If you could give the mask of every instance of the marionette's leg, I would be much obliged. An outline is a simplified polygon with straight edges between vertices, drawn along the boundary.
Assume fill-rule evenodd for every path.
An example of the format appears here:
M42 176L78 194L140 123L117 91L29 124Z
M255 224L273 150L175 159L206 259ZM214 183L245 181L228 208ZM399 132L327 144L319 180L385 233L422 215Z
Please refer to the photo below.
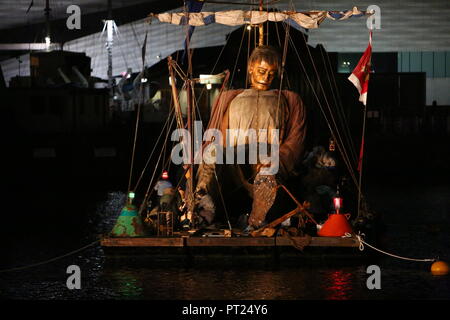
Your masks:
M218 208L217 217L221 216L225 221L227 213L231 223L231 224L235 226L241 215L251 212L252 199L246 186L249 183L245 183L245 177L241 170L240 165L234 165L230 164L228 165L223 165L223 169L221 183L221 188L224 205L223 204L219 194L217 198L216 208ZM247 187L251 188L250 183ZM218 213L220 208L220 214Z

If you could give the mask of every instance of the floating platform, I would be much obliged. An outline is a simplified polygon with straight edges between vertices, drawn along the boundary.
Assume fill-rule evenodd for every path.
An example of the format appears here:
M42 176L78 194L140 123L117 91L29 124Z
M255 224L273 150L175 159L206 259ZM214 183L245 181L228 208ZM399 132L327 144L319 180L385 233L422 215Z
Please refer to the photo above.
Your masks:
M219 265L236 266L241 266L243 262L247 265L261 266L261 263L272 265L278 265L279 263L288 264L326 263L328 261L334 265L341 263L349 263L353 261L359 261L368 257L367 253L359 250L359 241L354 238L303 236L285 236L267 237L237 236L230 237L218 236L178 236L120 237L114 237L108 236L101 238L101 246L111 264L120 261L125 261L128 265L134 261L140 261L148 266L160 266L166 262L173 266L174 261L188 267L198 262L200 266L213 264L219 262Z
M131 238L121 237L105 237L101 239L101 246L109 248L141 247L154 248L169 248L212 247L294 247L299 244L304 244L305 247L345 247L350 248L359 246L358 241L353 238L331 237L264 237L187 237L183 236L163 237L155 237L135 237Z

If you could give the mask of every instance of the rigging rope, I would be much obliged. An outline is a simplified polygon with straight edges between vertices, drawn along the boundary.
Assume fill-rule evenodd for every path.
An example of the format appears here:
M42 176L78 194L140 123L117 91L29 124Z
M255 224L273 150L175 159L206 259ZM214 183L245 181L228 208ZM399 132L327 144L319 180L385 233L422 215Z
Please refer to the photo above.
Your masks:
M266 36L267 34L266 41L266 45L269 45L269 21L266 22L267 27ZM267 0L266 5L266 12L268 16L269 13L269 4Z
M227 221L229 228L230 231L232 231L232 227L230 221L228 213L223 196L221 189L221 187L216 173L216 169L214 166L214 173L215 179L218 185L218 189L219 193L222 203L225 213Z
M141 206L139 212L140 214L144 210L146 202L147 202L148 198L152 196L154 189L151 192L150 189L153 184L156 172L159 166L160 161L163 154L164 153L160 153L155 167L153 171L152 176L150 180L143 200L141 204ZM164 140L164 144L168 143L167 142L168 136L170 131L169 130L173 125L175 118L176 117L172 117L171 124L167 128L167 132Z
M171 125L173 122L173 121L172 114L173 110L171 110L168 117L155 144L147 161L142 171L134 188L132 189L136 191L138 186L139 186L141 180L142 180L144 173L146 170L151 160L155 150L158 145L166 127L169 123L169 119L170 121L172 119Z
M239 48L237 56L234 67L233 68L230 84L230 86L232 86L234 78L236 68L239 58L242 46L246 28L243 28L243 32Z
M170 121L170 125L166 127L166 135L164 141L164 152L160 153L159 157L151 178L149 183L145 194L144 199L141 204L139 212L142 213L145 207L145 203L147 202L148 198L150 198L155 190L153 188L150 192L150 189L153 183L155 175L160 163L162 155L165 154L166 146L168 141L168 137L170 133L170 129L171 129L176 118L181 117L176 111L174 106L172 114L172 111L169 115L169 118L172 117L172 120ZM162 167L165 168L170 164L171 157L169 155L166 161L163 163ZM171 99L170 106L174 102L174 98L171 93ZM177 65L175 61L172 60L172 67ZM178 100L181 93L178 93ZM180 128L183 128L182 124ZM181 69L179 71L183 72ZM174 141L172 145L176 142ZM178 121L177 124L178 126Z
M310 50L308 45L306 45L308 54L318 80L318 82L319 86L323 93L323 96L325 100L325 103L327 107L336 132L337 133L339 148L341 150L344 157L349 164L349 171L351 167L351 162L346 150L345 146L344 144L336 122L333 115L330 105L328 101L327 96L321 81L320 76L317 69ZM301 33L306 44L307 41L304 34L302 33ZM335 138L337 136L336 135L332 130L332 134ZM354 173L352 169L351 173L354 177ZM357 184L358 188L359 189L360 189L359 184ZM356 176L355 178L355 183L356 181Z
M294 44L292 39L289 39L292 46L295 52L299 62L302 68L307 80L310 87L322 113L327 123L327 125L330 131L334 138L334 131L331 127L330 122L325 112L321 102L313 85L312 84L311 80L301 59L297 49ZM359 190L359 186L351 164L348 162L348 158L345 157L342 150L344 148L339 148L340 151L343 156L343 159L354 182L358 190ZM283 22L283 27L285 27L284 24Z
M169 64L168 62L170 78L172 82L171 85L172 90L171 99L171 106L173 102L173 105L175 110L175 114L177 122L177 126L179 129L183 129L184 125L182 117L182 113L180 104L179 99L180 94L179 93L175 94L177 89L176 88L176 77L173 71L177 72L176 65L177 65L175 61L169 56ZM183 90L185 87L186 83L184 83Z
M3 273L17 271L23 270L42 265L61 259L74 254L82 251L90 247L99 242L100 242L100 240L96 240L78 249L71 251L67 253L47 260L40 262L20 267L18 267L7 269L0 270L0 273Z
M333 81L334 89L337 91L335 91L338 98L339 106L338 110L341 112L341 118L343 119L344 125L344 126L347 130L347 134L350 140L352 148L351 149L353 155L356 161L357 157L356 151L355 149L355 145L349 128L350 128L348 124L347 117L344 112L344 108L342 102L341 96L340 96L336 81L335 76L330 77ZM332 70L331 62L328 53L326 56L330 72L333 73L331 70Z
M290 37L290 42L296 53L298 59L302 67L308 81L310 87L316 99L333 137L336 141L334 131L331 127L330 122L323 109L322 105L312 84L311 80L310 80L296 47L291 38ZM331 109L326 98L325 92L320 80L317 70L306 40L305 35L301 32L309 54L312 63L317 77L319 81L319 85L322 90L324 94L325 100L334 124L339 135L339 132L337 126L335 122L332 114ZM359 186L356 181L356 177L354 174L352 167L350 163L346 152L343 143L339 144L344 148L339 148L343 157L343 159L346 164L355 184L359 191ZM290 3L292 10L295 10L295 5L291 2ZM282 24L285 30L287 23L283 22ZM278 34L278 28L277 31Z
M140 213L141 213L148 198L152 194L151 192L149 196L149 190L152 184L162 153L161 153L158 159L157 164L154 170L144 197L144 199L141 205L140 209ZM175 119L174 114L171 110L169 113L165 126L170 122L170 126L167 126L167 131L166 136L164 140L164 146L167 142L168 134L169 130L173 125L173 123ZM160 137L161 137L164 130L164 126L163 128L157 142L154 147L152 153L147 161L147 162L136 185L135 189L135 191L142 177L145 170L149 163L152 156L153 152L158 144ZM171 101L170 106L172 103L173 98L171 94ZM173 112L175 112L174 108Z
M128 187L128 192L130 192L133 171L135 154L137 137L138 131L141 108L143 97L139 101L137 111L134 138L132 152L130 169ZM142 95L142 89L143 85L141 82L139 90L140 91L140 95Z
M225 44L222 48L216 61L210 73L211 75L214 74L215 69L223 53L225 48L228 43L229 42L225 42ZM201 97L202 98L204 93L207 91L206 87L203 87L198 99L199 100L201 101ZM203 130L205 127L201 118ZM211 106L211 104L208 98L209 105L210 104ZM200 112L199 113L200 115Z
M286 56L287 56L288 43L290 27L288 26L286 30L284 45L283 50L282 61L281 68L280 83L278 93L277 112L277 122L279 121L280 115L280 105L282 90L283 81L284 77L285 69Z
M280 48L282 47L281 40L279 33L278 27L278 23L275 23L275 27L278 41L278 44ZM291 86L288 74L286 74L286 80L288 89L292 88L291 87ZM285 43L286 41L286 36L285 38Z
M336 113L339 119L338 119L343 125L342 127L343 131L343 135L345 139L351 154L352 160L357 161L356 150L355 152L355 147L352 140L348 123L346 118L343 114L343 108L339 94L334 77L334 76L329 75L333 73L331 67L325 60L326 55L329 63L329 57L323 46L319 50L321 54L323 64L326 72L329 85L332 95L336 109ZM333 78L334 88L330 79Z
M247 50L247 63L248 63L250 55L250 50L251 28L248 33ZM248 72L246 72L246 75L245 88L248 89L249 81L248 76ZM245 29L247 27L244 27L244 31Z

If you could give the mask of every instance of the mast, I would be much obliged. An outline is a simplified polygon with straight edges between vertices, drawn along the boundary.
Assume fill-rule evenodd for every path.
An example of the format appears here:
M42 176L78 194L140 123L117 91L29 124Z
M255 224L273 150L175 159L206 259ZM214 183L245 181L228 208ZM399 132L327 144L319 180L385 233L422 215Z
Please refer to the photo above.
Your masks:
M187 117L187 125L189 134L191 138L189 146L189 170L188 187L189 193L187 194L188 198L188 211L193 213L194 209L194 180L193 182L194 174L194 146L193 127L193 123L195 116L194 109L192 106L193 99L192 90L193 90L192 83L192 79L191 77L186 81L187 99L188 104Z
M173 64L174 62L171 56L168 57L168 62L169 74L171 81L170 81L172 92L173 99L174 103L175 113L177 123L177 127L180 129L184 128L183 122L181 114L181 107L179 102L177 89L176 86L176 79L175 74L173 68Z
M263 45L264 31L263 23L262 23L260 24L259 25L259 46L261 46ZM259 11L262 12L263 10L263 0L259 0Z
M189 170L188 168L189 175L187 181L187 185L186 200L188 211L193 214L194 210L194 151L193 122L195 119L195 111L193 107L193 97L192 93L193 89L192 70L192 53L190 49L190 45L189 28L187 28L186 38L187 40L186 47L188 63L187 77L186 81L187 103L187 129L189 133L190 139L190 143L188 146L189 149L188 153L189 157ZM189 20L189 11L186 5L184 6L185 12Z
M192 77L189 72L188 79L186 79L187 107L187 129L191 138L190 140L190 144L186 144L188 149L182 151L188 153L189 157L187 165L189 165L188 171L189 175L187 179L187 183L186 196L185 200L188 208L188 212L193 213L194 207L194 184L193 177L194 179L193 155L194 151L193 130L193 120L195 115L193 111L194 109L192 106L193 99L192 90ZM176 62L169 55L168 60L169 74L171 81L172 95L173 97L177 126L180 130L185 127L182 117L182 113L175 81L176 78L173 66ZM186 141L182 141L185 145Z

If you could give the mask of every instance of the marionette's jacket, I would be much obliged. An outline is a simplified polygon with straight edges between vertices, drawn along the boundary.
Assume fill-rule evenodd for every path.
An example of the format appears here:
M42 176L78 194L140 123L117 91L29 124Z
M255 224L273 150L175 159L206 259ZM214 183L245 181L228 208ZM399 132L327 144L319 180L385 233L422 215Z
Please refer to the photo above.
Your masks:
M287 107L283 109L284 114L285 124L280 132L279 157L279 172L277 176L284 180L289 178L292 174L296 165L300 160L303 155L305 138L307 129L306 122L306 110L300 97L297 93L283 89L281 92L286 101ZM223 138L222 144L225 145L226 129L228 129L228 113L230 104L235 97L244 91L243 89L225 91L220 94L213 105L211 116L207 129L218 129L221 131ZM205 189L208 193L212 188L215 166L203 163L199 167L197 175L197 189ZM207 141L203 148L209 143ZM277 94L280 91L276 90Z

